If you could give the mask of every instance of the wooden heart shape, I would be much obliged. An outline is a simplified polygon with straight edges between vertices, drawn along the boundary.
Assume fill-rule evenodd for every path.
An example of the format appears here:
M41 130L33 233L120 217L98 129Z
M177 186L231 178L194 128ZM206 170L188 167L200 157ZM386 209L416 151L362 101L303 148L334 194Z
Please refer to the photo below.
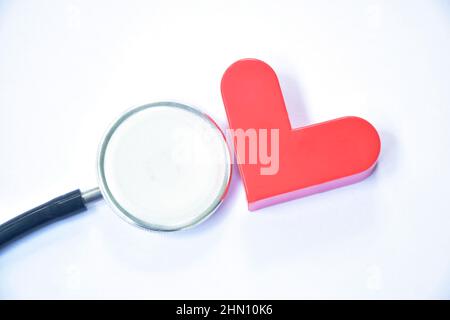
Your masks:
M254 210L276 203L289 200L357 182L369 176L375 167L380 151L380 138L375 128L368 122L362 118L350 116L336 119L295 129L291 127L278 79L271 67L262 61L254 59L244 59L234 63L224 73L221 84L222 95L230 127L240 174L244 182L249 209ZM259 148L257 154L251 154L255 145ZM235 133L245 134L241 140ZM257 143L251 144L256 135ZM268 142L268 146L264 146L263 141Z

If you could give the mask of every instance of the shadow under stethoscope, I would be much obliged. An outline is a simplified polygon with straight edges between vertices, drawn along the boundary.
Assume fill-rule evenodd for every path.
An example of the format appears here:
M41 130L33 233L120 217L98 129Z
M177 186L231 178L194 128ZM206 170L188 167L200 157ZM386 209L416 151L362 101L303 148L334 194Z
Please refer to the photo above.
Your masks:
M224 233L223 225L232 213L232 209L236 207L234 203L238 196L239 192L243 192L241 180L236 165L233 165L232 179L225 199L221 206L204 222L192 228L168 233L137 230L128 226L120 221L113 223L113 231L110 226L105 229L103 224L99 227L107 245L107 249L114 260L126 262L128 268L135 269L141 272L163 271L168 270L176 271L183 269L199 261L204 257L209 255L218 248ZM123 233L124 228L130 228L129 232ZM127 250L123 250L123 243L126 243Z

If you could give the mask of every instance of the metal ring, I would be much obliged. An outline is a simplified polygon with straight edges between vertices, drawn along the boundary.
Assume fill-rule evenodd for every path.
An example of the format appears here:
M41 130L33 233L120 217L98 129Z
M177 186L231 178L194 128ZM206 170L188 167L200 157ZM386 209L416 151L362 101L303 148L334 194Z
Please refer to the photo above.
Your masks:
M124 113L111 125L102 139L99 147L97 163L99 187L104 199L113 210L117 214L126 221L131 224L148 230L157 231L175 231L189 228L199 224L208 218L222 203L228 189L231 178L232 168L230 151L227 144L223 133L214 121L206 114L196 109L186 105L174 102L157 102L133 108ZM106 150L110 139L123 122L133 115L149 108L161 106L179 108L188 111L201 117L208 122L222 135L224 147L227 155L226 170L226 174L220 192L209 207L199 216L188 223L174 227L169 227L161 225L153 224L138 218L121 206L110 191L106 180L104 163Z

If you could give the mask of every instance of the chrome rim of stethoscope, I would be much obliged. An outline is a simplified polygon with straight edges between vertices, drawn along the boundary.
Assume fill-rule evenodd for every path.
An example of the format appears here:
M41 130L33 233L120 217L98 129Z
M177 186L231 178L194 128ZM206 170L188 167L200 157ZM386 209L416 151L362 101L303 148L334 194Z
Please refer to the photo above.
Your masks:
M222 131L212 119L206 114L196 109L186 105L174 102L159 102L148 104L130 109L124 113L111 125L102 139L98 150L97 167L97 171L99 187L83 193L84 200L89 201L94 200L102 196L115 213L129 223L138 227L154 231L175 231L190 228L199 224L204 221L213 214L222 203L228 189L231 178L232 169L231 158L231 154ZM128 119L132 116L140 112L150 108L158 107L160 106L178 108L200 117L211 125L212 129L222 136L222 147L226 155L226 160L224 164L226 167L225 173L221 187L214 200L209 206L194 219L186 223L175 226L165 226L152 223L139 218L131 212L124 208L114 196L109 187L105 172L105 156L107 148L111 138L119 127Z

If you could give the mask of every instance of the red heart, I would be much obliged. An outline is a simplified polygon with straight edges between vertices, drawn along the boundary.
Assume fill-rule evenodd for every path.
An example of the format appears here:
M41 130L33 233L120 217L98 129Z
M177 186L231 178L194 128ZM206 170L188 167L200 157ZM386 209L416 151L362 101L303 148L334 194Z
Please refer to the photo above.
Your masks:
M246 139L247 145L243 149L238 146L237 137L233 138L240 171L245 187L249 209L253 210L276 203L312 194L359 181L370 175L375 166L380 150L380 141L378 133L370 123L358 117L344 117L292 130L279 83L276 74L268 64L255 59L245 59L238 61L229 67L224 74L221 84L222 96L231 130L241 129L247 133L256 132L258 141L266 140L270 142L269 138L276 137L276 131L271 135L271 129L278 129L279 139L279 162L278 171L268 168L267 159L253 158L253 163L249 163L250 142ZM269 134L266 138L261 129L266 129ZM273 155L276 150L273 145L269 145ZM274 173L264 175L264 167L266 171Z

